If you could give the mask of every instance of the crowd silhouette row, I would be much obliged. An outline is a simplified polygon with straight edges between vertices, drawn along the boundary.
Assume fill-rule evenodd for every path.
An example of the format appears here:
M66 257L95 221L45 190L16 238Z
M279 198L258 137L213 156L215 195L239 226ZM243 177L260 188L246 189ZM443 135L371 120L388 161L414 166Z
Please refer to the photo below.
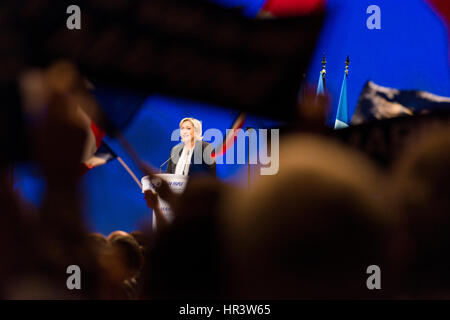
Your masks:
M158 228L155 232L148 226L130 233L116 231L107 236L90 232L82 215L79 165L85 134L71 111L72 103L66 89L59 80L51 91L45 118L31 129L30 140L35 150L35 159L46 181L43 203L39 208L29 207L11 186L8 165L1 165L0 262L0 297L6 299L163 299L201 298L206 299L232 298L237 299L395 299L450 298L450 167L450 132L448 127L432 130L408 147L389 169L381 169L363 154L332 138L322 127L320 106L324 101L316 101L314 96L305 99L299 110L298 129L281 137L279 173L272 176L258 176L249 188L233 186L211 177L191 177L183 194L173 194L164 180L155 193L147 191L142 201L155 210ZM68 265L78 265L81 270L81 290L69 290L66 285ZM378 265L381 271L381 290L369 290L365 282L369 276L366 272L369 265ZM172 206L175 218L169 225L159 211L157 194ZM147 174L155 173L149 168Z

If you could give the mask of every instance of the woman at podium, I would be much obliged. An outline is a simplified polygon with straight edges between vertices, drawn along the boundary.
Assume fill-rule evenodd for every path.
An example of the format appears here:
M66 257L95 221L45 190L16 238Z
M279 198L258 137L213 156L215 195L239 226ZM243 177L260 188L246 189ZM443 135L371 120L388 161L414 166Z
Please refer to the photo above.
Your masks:
M166 173L170 173L182 175L210 174L211 175L216 176L216 165L215 160L212 156L213 149L212 145L202 140L202 125L199 120L192 118L184 118L179 122L181 142L182 142L172 148L171 153L166 170Z

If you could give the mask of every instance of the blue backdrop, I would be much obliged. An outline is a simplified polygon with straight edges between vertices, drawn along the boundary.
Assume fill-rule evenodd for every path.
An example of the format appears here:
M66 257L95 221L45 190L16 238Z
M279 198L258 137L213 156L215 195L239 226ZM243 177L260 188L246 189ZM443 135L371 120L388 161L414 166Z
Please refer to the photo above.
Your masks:
M349 119L353 114L363 86L367 80L372 80L380 85L402 89L417 89L426 90L439 95L450 96L450 73L448 61L448 48L447 35L444 24L426 3L422 0L379 1L367 0L329 0L327 4L328 16L308 72L307 80L316 85L321 67L322 54L326 53L327 66L326 87L332 98L332 116L329 120L330 125L334 122L345 65L345 60L348 54L350 58L348 85ZM366 26L366 20L370 15L365 12L370 5L378 5L381 10L381 30L369 30Z
M350 71L348 81L349 118L353 114L361 90L366 80L372 80L381 85L405 89L422 89L441 95L450 96L450 86L448 58L447 37L443 23L422 0L395 1L329 0L327 6L328 15L307 75L308 82L317 84L323 52L328 60L326 86L332 98L333 114L329 121L333 124L338 102L346 56L350 55ZM169 140L172 130L176 129L181 118L191 116L202 120L204 129L219 128L225 135L225 129L230 126L236 116L236 112L203 104L179 100L161 96L152 96L146 100L124 132L142 158L157 167L169 157L170 149L176 143ZM128 231L136 230L142 222L150 222L151 215L136 184L116 160L92 170L83 178L84 200L84 213L91 230L106 234L117 229ZM18 165L15 171L15 187L30 203L39 204L44 186L38 174L27 165ZM218 166L218 176L222 179L243 184L246 180L246 165ZM230 6L244 6L246 16L255 16L265 0L214 0L219 3ZM366 21L369 16L366 12L367 7L373 3L381 7L381 30L367 30ZM139 176L139 171L114 139L105 138L107 142ZM270 121L250 116L245 125L258 128L274 125Z

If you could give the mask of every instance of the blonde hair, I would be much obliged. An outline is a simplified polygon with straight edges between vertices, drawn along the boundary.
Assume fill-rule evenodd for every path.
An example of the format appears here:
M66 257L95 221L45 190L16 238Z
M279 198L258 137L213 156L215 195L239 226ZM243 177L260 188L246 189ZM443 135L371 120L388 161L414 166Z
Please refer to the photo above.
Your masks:
M190 121L192 124L194 128L194 139L197 140L201 140L203 139L202 134L202 123L198 120L194 118L189 117L185 117L187 118L184 118L180 121L179 126L181 129L182 124L187 121Z

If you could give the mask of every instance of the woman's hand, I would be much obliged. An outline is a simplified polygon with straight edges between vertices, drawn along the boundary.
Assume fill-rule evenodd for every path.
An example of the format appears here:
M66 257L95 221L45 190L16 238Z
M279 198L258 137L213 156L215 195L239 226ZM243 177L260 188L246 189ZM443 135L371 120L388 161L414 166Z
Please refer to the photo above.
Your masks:
M156 170L149 165L145 163L140 164L142 170L149 178L158 196L172 207L174 203L175 203L177 199L177 195L172 191L169 185L165 180L160 178L156 176Z
M146 190L144 193L144 197L146 201L147 206L151 209L153 209L155 220L156 218L156 224L159 232L160 231L166 229L169 225L169 223L164 215L161 210L159 204L159 200L158 195L157 193L152 191L153 190Z
M144 197L146 201L146 203L149 208L154 210L159 206L159 202L157 194L151 190L146 190L144 193Z

